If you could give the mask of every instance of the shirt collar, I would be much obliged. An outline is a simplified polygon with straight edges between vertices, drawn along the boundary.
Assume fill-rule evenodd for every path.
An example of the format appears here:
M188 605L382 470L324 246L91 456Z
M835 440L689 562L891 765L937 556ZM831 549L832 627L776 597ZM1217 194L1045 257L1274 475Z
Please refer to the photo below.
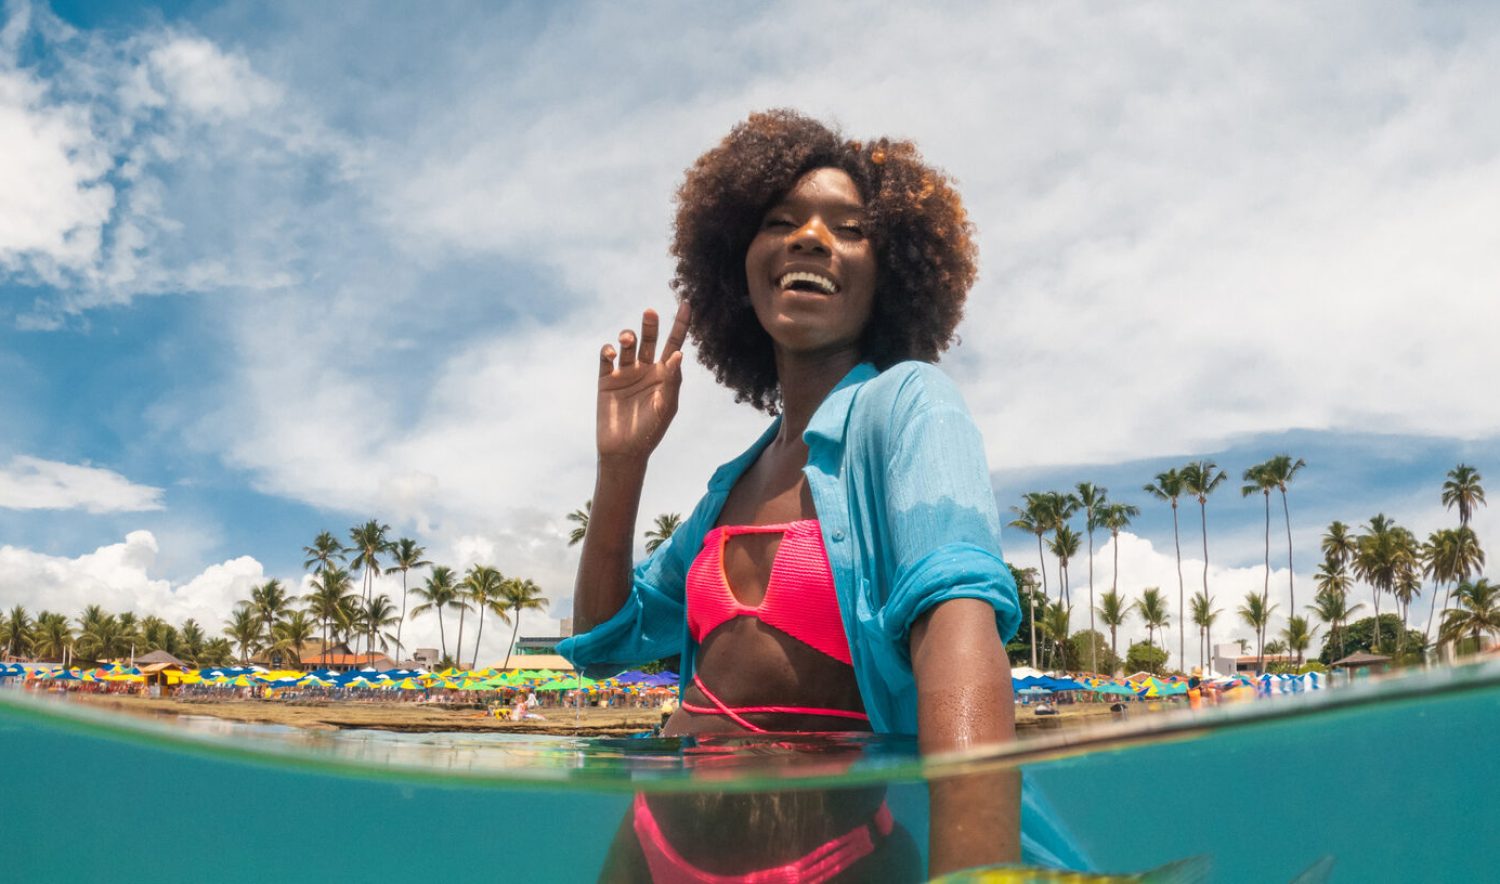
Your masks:
M851 369L828 394L814 413L802 438L810 447L819 442L841 444L843 440L856 392L863 383L877 376L879 372L872 363L863 362ZM781 423L781 417L777 416L757 441L738 457L718 468L708 483L710 491L727 492L770 442L775 438Z
M871 362L862 362L855 366L833 389L815 411L802 438L810 447L817 441L840 444L843 440L856 394L862 384L878 375L878 371Z

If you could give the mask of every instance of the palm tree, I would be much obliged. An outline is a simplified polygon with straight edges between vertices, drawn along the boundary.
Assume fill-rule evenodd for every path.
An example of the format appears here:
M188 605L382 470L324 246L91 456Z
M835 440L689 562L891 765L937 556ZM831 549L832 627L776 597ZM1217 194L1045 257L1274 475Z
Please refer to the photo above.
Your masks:
M232 651L228 639L219 637L208 640L204 643L195 660L197 666L215 666L228 664L232 659Z
M1348 605L1346 593L1330 586L1320 585L1313 603L1306 608L1319 620L1329 626L1329 640L1337 643L1339 657L1343 657L1345 653L1343 626L1353 614L1363 607L1362 604ZM1347 582L1346 574L1343 579Z
M1341 568L1352 563L1358 552L1358 540L1347 524L1336 520L1330 524L1321 541L1321 549L1327 561Z
M1200 513L1204 563L1203 568L1203 597L1209 599L1209 560L1206 517L1206 503L1208 496L1227 480L1227 473L1219 468L1213 461L1199 460L1185 465L1180 471L1184 492L1193 495L1200 504ZM1179 606L1185 610L1184 600L1179 596Z
M387 575L399 571L402 576L402 598L400 619L397 624L397 631L395 641L398 656L404 655L404 646L402 642L402 632L407 614L408 574L411 569L429 566L433 563L422 558L426 549L417 544L415 540L403 537L398 540L392 548L394 564L385 571Z
M1181 561L1180 536L1178 518L1178 498L1186 491L1182 473L1174 468L1158 474L1154 482L1143 485L1143 490L1157 499L1169 502L1172 509L1174 532L1174 541L1180 601L1184 596L1185 590L1182 576ZM1185 648L1185 632L1180 627L1180 665L1186 669Z
M374 576L382 571L379 557L390 550L391 544L385 536L390 527L372 519L363 525L351 528L349 534L352 542L351 549L356 555L351 564L352 569L364 568L363 592L361 597L366 608L373 593ZM367 625L366 636L366 653L372 653L374 635Z
M281 620L276 626L271 647L272 651L287 654L300 666L303 648L317 632L317 623L306 612L298 610Z
M454 663L458 668L462 669L462 643L464 622L466 613L472 609L468 603L472 589L476 581L476 573L482 566L476 564L471 566L458 586L454 598L449 602L448 607L459 612L459 620Z
M1118 592L1118 560L1120 531L1130 526L1133 519L1140 515L1140 508L1134 505L1117 502L1110 502L1102 509L1100 525L1110 532L1113 556L1113 568L1111 586L1111 592ZM1111 651L1117 655L1117 651Z
M1053 538L1048 542L1048 547L1059 561L1060 600L1071 615L1071 598L1069 590L1068 565L1079 549L1082 537L1066 523L1055 526Z
M1123 625L1129 614L1136 606L1135 602L1126 602L1115 589L1111 590L1100 595L1100 604L1098 610L1100 618L1110 631L1111 648L1114 655L1118 658L1117 641L1117 628Z
M1419 553L1415 539L1410 533L1383 514L1378 514L1369 520L1367 531L1358 537L1358 551L1354 559L1354 574L1371 585L1377 626L1379 622L1379 601L1382 592L1395 592L1399 580L1406 568L1414 568ZM1376 628L1374 640L1377 653L1380 640L1380 630Z
M1276 607L1269 602L1269 581L1270 575L1269 554L1270 532L1270 514L1269 497L1271 490L1276 487L1276 481L1273 475L1268 461L1245 469L1242 475L1243 484L1241 489L1242 497L1248 497L1258 492L1262 493L1265 501L1265 540L1264 583L1261 608L1268 612ZM1263 661L1258 659L1258 669L1262 668Z
M1310 627L1307 618L1297 615L1293 615L1288 618L1287 626L1281 631L1281 636L1288 650L1295 655L1295 665L1300 666L1303 661L1303 655L1309 646L1318 627Z
M254 609L248 604L242 602L226 622L222 633L239 647L240 651L239 659L243 665L248 665L250 657L257 645L262 633L262 621Z
M1107 506L1107 489L1088 482L1081 482L1076 486L1075 496L1084 512L1088 544L1089 626L1090 632L1095 631L1094 614L1095 601L1094 588L1094 557L1093 538L1095 530L1102 527L1104 511ZM1090 640L1090 671L1097 672L1097 642Z
M569 546L577 545L585 538L591 515L592 500L588 499L583 508L574 511L566 516L567 520L574 522L576 526L570 531L569 540Z
M479 616L479 620L473 658L470 669L477 668L477 660L484 621L484 616L487 611L494 611L508 623L509 619L500 604L503 586L507 579L495 568L490 566L474 565L467 573L461 587L467 601L472 603ZM460 620L460 642L458 654L460 667L462 652L461 642L463 609L461 609Z
M1423 548L1422 560L1425 574L1439 584L1448 585L1441 608L1445 609L1449 606L1451 586L1468 580L1483 570L1486 558L1473 530L1466 525L1455 529L1441 529L1432 533ZM1424 641L1429 641L1433 613L1438 607L1435 592L1424 634Z
M40 658L61 660L66 650L72 643L73 636L67 617L60 613L42 611L37 616L34 628L33 653Z
M360 611L360 620L369 634L378 638L382 652L387 652L394 637L384 631L399 623L397 611L394 604L387 594L382 593L373 597Z
M76 648L78 653L88 659L98 662L119 656L122 634L118 619L112 614L107 613L99 605L88 605L79 619L80 628Z
M1026 503L1024 507L1010 506L1010 510L1018 516L1010 522L1009 526L1034 534L1037 540L1038 550L1039 572L1042 584L1042 596L1045 604L1048 597L1043 539L1049 529L1050 517L1046 511L1046 500L1041 492L1029 492L1022 496ZM1031 641L1031 667L1036 668L1038 664L1037 654L1036 617L1034 597L1030 605Z
M1445 610L1439 632L1439 643L1449 643L1455 646L1466 634L1473 635L1476 653L1483 650L1483 636L1500 634L1500 586L1491 585L1487 579L1482 578L1476 581L1463 583L1453 592L1453 600L1457 603L1457 607Z
M1486 505L1481 475L1474 468L1461 463L1448 473L1442 490L1441 499L1447 509L1458 507L1461 527L1467 527L1476 505Z
M1292 534L1291 535L1287 486L1299 471L1306 466L1305 460L1299 458L1294 461L1289 454L1279 454L1266 462L1267 477L1274 481L1281 494L1283 505L1288 547L1289 610L1296 611L1295 599Z
M653 528L644 533L647 539L645 550L647 554L654 553L680 526L683 518L677 513L669 513L657 516Z
M1409 608L1412 601L1421 594L1420 545L1412 538L1412 554L1403 556L1392 588L1392 592L1401 611L1402 627L1398 635L1397 652L1398 656L1403 652L1408 623Z
M1211 647L1211 627L1221 612L1213 608L1213 599L1205 592L1199 592L1191 599L1191 615L1193 622L1199 629L1200 651L1200 667L1206 667L1206 658Z
M25 608L20 605L14 605L8 617L0 616L0 641L5 647L6 655L14 657L19 656L32 645L34 624Z
M268 644L274 641L274 629L281 619L290 609L292 600L279 580L272 579L259 586L252 588L250 601L239 604L247 606L260 624L262 634Z
M522 612L528 610L543 610L548 604L548 600L541 595L542 589L530 579L513 579L506 582L502 590L503 605L514 615L508 618L513 626L513 632L503 667L508 668Z
M1237 611L1243 622L1251 626L1255 633L1257 644L1257 674L1263 672L1266 641L1265 634L1272 614L1277 606L1269 603L1264 594L1258 596L1252 591L1245 596L1245 602Z
M341 564L345 562L347 551L338 541L331 532L325 531L318 534L312 545L303 548L303 552L307 557L303 564L304 569L312 569L315 565L317 571L323 571L333 566L335 562Z
M335 624L341 624L346 618L347 601L352 600L352 579L345 569L331 565L320 570L310 583L310 592L302 597L307 604L309 612L322 626L322 655L325 668L328 664L328 655Z
M1045 605L1043 617L1040 626L1045 636L1052 640L1051 659L1051 670L1068 665L1064 648L1069 635L1070 613L1063 603L1059 601Z
M1153 644L1155 631L1159 629L1163 630L1170 625L1170 614L1167 601L1158 587L1148 587L1142 590L1141 598L1136 604L1136 609L1148 629L1148 644Z
M194 619L190 618L183 622L179 630L182 640L182 647L184 659L197 664L200 659L204 657L208 641L201 626Z
M1071 536L1064 544L1064 548L1071 548L1070 555L1076 554L1081 538L1069 526L1070 521L1080 506L1078 499L1071 494L1055 491L1043 492L1046 503L1043 510L1048 520L1047 529L1053 533L1054 539L1049 544L1049 550L1057 546L1056 535L1066 529ZM1071 601L1069 589L1065 584L1064 575L1066 564L1059 558L1059 593L1058 600L1062 602L1071 610Z
M413 592L423 602L410 610L413 618L429 612L436 613L440 630L440 637L443 657L448 658L443 618L443 611L457 599L459 593L454 572L449 567L439 565L432 568L422 587L415 588Z

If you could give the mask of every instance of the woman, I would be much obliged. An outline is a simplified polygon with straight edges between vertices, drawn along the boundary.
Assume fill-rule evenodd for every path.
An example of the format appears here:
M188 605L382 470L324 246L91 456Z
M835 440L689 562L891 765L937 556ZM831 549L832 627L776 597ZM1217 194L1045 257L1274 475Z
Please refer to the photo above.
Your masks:
M664 734L869 730L917 734L923 752L953 751L1012 739L1013 709L1004 643L1019 621L1014 582L1000 557L998 517L979 435L952 383L930 364L950 344L976 269L971 227L952 185L907 142L854 143L796 112L754 114L695 164L679 192L674 248L679 309L660 355L655 313L600 352L597 422L598 474L574 597L577 635L559 648L578 665L606 669L681 654L684 690ZM815 864L835 878L867 879L875 869L904 875L913 852L875 794L856 789L821 797L776 796L771 814L729 795L719 810L757 820L770 850L760 865L713 838L734 827L680 802L639 798L617 841L616 874L645 862L653 874L740 874L775 867L800 878ZM750 449L718 470L692 516L650 558L631 569L634 528L647 462L676 414L684 339L691 333L703 363L741 400L777 417ZM1018 859L1018 782L968 779L932 785L930 873ZM831 845L844 851L837 863L816 852Z

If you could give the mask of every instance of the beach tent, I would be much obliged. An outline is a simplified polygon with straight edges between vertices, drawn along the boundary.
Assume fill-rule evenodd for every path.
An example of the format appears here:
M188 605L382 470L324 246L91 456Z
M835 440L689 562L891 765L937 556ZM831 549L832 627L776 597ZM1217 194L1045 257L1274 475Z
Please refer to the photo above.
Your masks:
M594 680L581 676L573 677L569 677L552 681L537 687L538 691L549 691L570 690L593 687L598 683Z
M1135 696L1135 692L1128 687L1106 682L1094 685L1091 689L1094 693L1104 695Z
M1044 684L1043 686L1057 692L1078 691L1087 690L1086 686L1068 678L1062 678L1058 679L1048 679L1049 684Z

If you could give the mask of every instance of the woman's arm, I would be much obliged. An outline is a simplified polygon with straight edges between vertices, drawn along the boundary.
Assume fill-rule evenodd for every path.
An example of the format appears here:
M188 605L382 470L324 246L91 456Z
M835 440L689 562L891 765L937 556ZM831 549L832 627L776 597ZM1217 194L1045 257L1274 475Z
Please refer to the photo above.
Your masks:
M689 309L685 302L680 306L659 361L657 357L658 318L653 310L644 311L638 346L635 332L628 329L620 333L618 353L613 345L604 345L600 354L596 425L598 464L593 502L575 585L574 630L581 635L618 613L630 593L633 541L639 502L649 457L663 437L676 412L681 381L681 349L688 327Z
M910 649L918 695L919 746L924 755L951 752L1007 742L1014 739L1014 713L1008 659L997 628L994 609L982 600L959 598L939 603L914 622L911 632ZM930 781L929 877L976 866L1020 861L1020 807L1021 779L1018 769Z

